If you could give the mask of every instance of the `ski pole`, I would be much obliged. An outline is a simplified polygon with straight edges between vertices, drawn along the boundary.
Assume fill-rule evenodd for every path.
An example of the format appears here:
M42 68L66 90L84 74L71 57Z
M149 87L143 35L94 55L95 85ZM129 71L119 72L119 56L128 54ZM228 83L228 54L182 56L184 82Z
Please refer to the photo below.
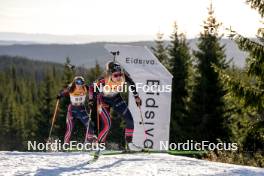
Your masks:
M50 139L50 138L54 124L57 112L59 104L59 98L56 102L56 104L55 109L53 114L51 127L49 132L49 136L48 139Z
M89 115L88 120L87 124L88 122L86 130L86 135L87 135L89 131L90 125L91 121L90 123L91 119L92 110L90 108L89 112L88 117ZM87 137L88 136L85 136L85 142L88 142L86 141ZM86 112L87 112L87 111L86 110Z
M97 111L97 134L99 138L100 125L99 116L99 112L100 114L99 109L100 107L101 109L101 101L100 103L99 98L102 98L98 96L100 95L97 95L97 99L96 97L97 101L96 105Z
M145 126L143 118L142 111L140 106L138 106L138 107L140 111L141 122L138 124L141 124L143 127L144 132L145 140L147 140L146 129L145 131Z

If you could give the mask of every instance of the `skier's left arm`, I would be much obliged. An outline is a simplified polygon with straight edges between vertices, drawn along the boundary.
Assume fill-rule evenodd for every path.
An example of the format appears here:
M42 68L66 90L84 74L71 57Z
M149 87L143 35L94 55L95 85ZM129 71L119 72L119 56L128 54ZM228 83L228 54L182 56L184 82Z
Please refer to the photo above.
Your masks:
M134 96L137 106L140 107L142 104L142 102L141 98L140 98L136 88L136 85L132 78L130 76L128 72L124 71L125 80L131 87L132 92Z
M69 92L70 88L69 86L67 87L66 87L63 89L58 92L60 93L58 93L56 98L59 99L63 98L61 97L65 97L69 96Z

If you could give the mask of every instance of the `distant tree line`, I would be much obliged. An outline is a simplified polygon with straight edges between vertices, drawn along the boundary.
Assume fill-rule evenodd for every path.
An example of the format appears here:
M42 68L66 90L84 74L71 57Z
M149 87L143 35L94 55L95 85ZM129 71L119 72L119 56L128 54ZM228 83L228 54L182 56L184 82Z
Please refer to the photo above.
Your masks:
M88 84L101 74L101 67L96 63L94 68L89 69L81 68L73 70L66 66L71 61L67 57L65 65L48 62L33 61L22 57L0 56L0 79L1 83L0 90L0 150L22 150L26 149L27 143L28 140L42 142L46 142L48 135L57 95L59 91L68 85L73 79L76 74L80 74L85 77ZM70 100L66 98L61 101L58 116L53 130L53 134L60 139L62 140L65 132L66 122L67 106ZM83 124L77 123L73 136L72 137L80 141L84 134Z

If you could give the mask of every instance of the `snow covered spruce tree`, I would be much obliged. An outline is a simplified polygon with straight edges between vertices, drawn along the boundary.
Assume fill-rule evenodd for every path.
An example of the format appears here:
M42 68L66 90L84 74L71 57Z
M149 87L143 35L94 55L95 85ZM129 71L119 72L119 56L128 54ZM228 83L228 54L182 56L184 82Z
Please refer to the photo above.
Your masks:
M189 130L189 138L197 141L208 140L211 142L216 142L217 139L226 140L228 139L228 129L225 124L225 108L224 99L225 91L221 82L219 78L219 74L214 70L213 65L216 65L218 68L223 69L227 68L227 65L225 61L224 47L220 43L221 36L218 33L218 29L221 24L217 22L214 16L214 12L211 3L208 9L208 17L206 21L204 21L203 29L198 40L198 51L194 51L194 56L196 57L196 61L195 65L196 69L195 82L190 103L190 115L187 121Z
M174 23L174 30L170 37L171 41L168 48L169 56L169 64L170 72L173 74L172 87L171 120L170 133L170 141L174 142L179 141L185 140L185 129L184 131L185 123L184 125L187 109L186 103L188 95L188 87L187 89L188 81L188 69L190 62L190 56L186 38L184 34L178 32L178 28L176 23Z
M249 151L264 151L264 28L259 28L257 35L257 40L253 40L246 38L232 30L230 36L237 44L240 49L249 53L246 64L246 69L247 79L240 79L226 72L216 69L221 75L222 80L227 84L229 89L233 93L232 95L240 99L243 103L244 109L246 109L249 121L251 122L244 140L244 150ZM254 9L258 11L262 18L264 17L264 4L263 0L247 0L246 2Z

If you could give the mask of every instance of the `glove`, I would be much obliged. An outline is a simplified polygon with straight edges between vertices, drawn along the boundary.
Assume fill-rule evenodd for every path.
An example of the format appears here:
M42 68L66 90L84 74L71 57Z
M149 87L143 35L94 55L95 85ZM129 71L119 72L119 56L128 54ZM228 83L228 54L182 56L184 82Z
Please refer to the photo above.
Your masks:
M139 96L136 96L135 98L136 104L139 108L142 104L142 101Z
M94 102L92 101L94 100L90 100L89 99L88 104L89 109L93 109Z
M56 99L60 99L64 96L64 92L66 89L59 91L59 93L57 95Z
M57 99L61 99L62 97L59 93L56 98Z

